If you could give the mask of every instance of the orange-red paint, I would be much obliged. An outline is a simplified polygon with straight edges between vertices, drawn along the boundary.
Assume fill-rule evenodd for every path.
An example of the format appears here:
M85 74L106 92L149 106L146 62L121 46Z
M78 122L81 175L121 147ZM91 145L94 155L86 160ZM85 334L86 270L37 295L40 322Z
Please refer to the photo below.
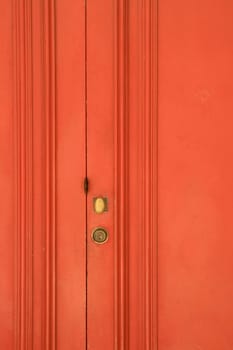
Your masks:
M232 3L227 0L166 1L154 0L86 0L24 0L0 1L0 29L1 39L0 62L0 219L0 348L4 350L190 350L228 350L233 348L232 323L233 319L232 244L232 226L231 217L233 190L231 157L233 152L232 131L233 50ZM108 240L103 244L95 243L91 234L98 226L108 231ZM93 198L106 198L107 208L102 214L94 211Z

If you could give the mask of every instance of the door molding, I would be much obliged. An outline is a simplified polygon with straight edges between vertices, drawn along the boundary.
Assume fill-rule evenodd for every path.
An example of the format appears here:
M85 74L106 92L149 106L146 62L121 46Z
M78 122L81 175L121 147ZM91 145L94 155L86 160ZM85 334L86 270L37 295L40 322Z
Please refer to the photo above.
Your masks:
M15 37L14 56L15 78L14 82L15 102L15 169L16 179L15 200L16 206L15 210L16 220L16 282L16 299L15 303L16 315L16 322L15 349L24 349L32 347L32 313L33 303L32 298L33 280L32 263L33 249L32 238L33 224L31 220L32 216L32 123L32 49L30 44L32 39L31 24L31 2L24 7L20 5L18 1L14 1L13 11L15 11L13 20L15 24L14 37Z
M157 10L157 1L149 0L130 1L120 0L116 9L116 30L117 36L115 48L116 56L116 110L115 143L116 154L115 175L116 208L115 227L115 257L116 274L115 285L115 317L117 340L116 349L157 349L157 343Z
M34 6L31 0L20 1L13 0L13 31L14 89L15 169L15 220L16 224L15 271L15 349L34 349L33 337L36 321L40 326L42 332L41 341L41 348L50 350L56 348L56 228L56 112L55 63L55 5L54 0L43 0ZM34 169L36 163L41 167L41 202L38 206L39 210L35 214L34 183L35 178ZM41 252L38 258L35 257L34 234L36 229L36 221L35 216L40 219ZM41 297L37 301L41 310L40 315L40 320L36 319L34 311L35 307L34 288L41 290ZM41 276L34 276L34 267L39 265ZM37 155L35 145L39 141L41 148L41 153ZM38 134L41 139L39 140L34 137ZM34 281L41 278L41 282Z

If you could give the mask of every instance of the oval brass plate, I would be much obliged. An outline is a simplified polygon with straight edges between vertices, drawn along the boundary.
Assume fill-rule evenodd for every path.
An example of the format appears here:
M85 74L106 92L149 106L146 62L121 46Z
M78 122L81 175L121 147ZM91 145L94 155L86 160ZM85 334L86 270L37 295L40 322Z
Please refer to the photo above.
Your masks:
M108 234L106 230L104 228L100 227L98 228L96 228L92 233L92 239L93 239L95 243L100 244L101 244L105 243L108 239Z
M108 210L107 205L107 198L101 197L97 197L93 199L94 209L94 210L97 214L101 214L106 211Z

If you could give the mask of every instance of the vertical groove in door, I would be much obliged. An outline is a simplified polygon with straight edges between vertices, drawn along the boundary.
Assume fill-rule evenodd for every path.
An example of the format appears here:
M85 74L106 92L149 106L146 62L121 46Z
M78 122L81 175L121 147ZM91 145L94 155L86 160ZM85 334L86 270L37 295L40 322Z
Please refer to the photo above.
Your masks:
M15 287L16 285L15 306L16 313L15 322L15 349L28 349L32 347L33 311L33 299L32 301L33 285L32 255L33 247L33 220L32 216L33 206L33 167L32 169L33 159L32 147L33 139L33 114L32 105L33 95L32 88L32 51L31 47L32 35L32 20L31 16L32 6L31 1L21 3L16 0L13 4L15 9L14 16L14 20L16 24L14 35L14 49L15 69L14 73L15 93L15 146L16 157L15 161L16 183L15 191L16 201L16 251L15 270L16 274Z
M158 291L159 293L158 283L159 265L158 267L159 261L158 257L159 255L159 251L158 247L159 243L159 208L158 204L159 200L158 196L159 192L158 190L159 186L158 172L159 162L159 151L158 147L159 141L159 121L158 106L159 72L159 63L158 58L159 40L159 0L157 0L155 6L156 12L152 10L152 24L154 19L154 23L156 23L154 31L152 29L152 43L154 36L156 43L156 48L155 53L152 49L152 62L155 61L155 65L156 93L155 102L156 108L155 106L156 111L155 112L157 117L156 120L156 133L155 131L156 137L156 166L155 164L157 174L156 179L156 205L155 203L156 209L156 228L157 230L155 247L156 247L155 251L156 257L156 293L155 291L156 299L155 303L156 315L155 319L156 327L156 338L155 342L158 350L159 350L159 317L158 313L159 305L159 299L158 301L159 296ZM153 72L153 66L152 69ZM153 93L152 96L153 99ZM154 53L154 58L153 56ZM154 17L153 16L154 13Z
M44 157L44 167L45 171L43 180L44 192L44 196L43 200L45 209L43 214L44 226L44 244L45 248L44 275L44 289L43 322L44 326L43 331L44 345L44 349L55 350L57 346L56 341L56 314L57 296L56 289L57 263L56 246L57 242L56 235L56 158L56 47L55 0L48 1L42 1L44 46L43 49L43 72L44 76L43 95L43 104L45 135L45 142L43 151Z
M122 0L117 3L117 22L116 29L117 33L116 48L116 67L117 87L116 95L117 107L115 125L116 134L115 137L115 150L116 154L115 158L116 162L115 167L116 171L115 176L116 206L115 222L117 234L115 238L116 242L116 256L115 267L116 271L115 282L116 287L115 298L115 321L116 327L115 331L117 336L116 349L120 349L125 350L130 349L129 340L129 255L126 253L129 248L129 236L126 234L129 230L129 223L128 216L129 200L127 195L129 183L129 147L128 143L129 137L129 121L127 117L129 112L129 2Z
M159 115L158 99L159 87L159 52L158 54L159 46L159 0L157 0L155 5L152 4L151 19L151 23L155 23L155 27L153 31L151 28L151 45L155 44L155 50L151 49L151 66L152 76L156 82L154 91L152 91L152 98L155 102L155 110L156 120L155 124L156 132L155 130L156 139L155 143L156 161L155 167L156 177L155 189L156 197L155 203L156 209L156 242L155 247L156 261L155 265L156 275L155 298L156 296L155 305L156 314L155 318L156 330L156 335L152 341L154 341L156 346L156 350L159 350L159 313L158 315L159 306L159 257L159 204L158 206L159 200L159 178L158 174L159 164ZM155 11L152 10L154 5ZM154 71L153 68L153 63L154 65Z
M86 313L85 317L86 329L86 350L87 350L88 345L88 334L87 330L88 322L87 323L88 317L88 259L88 238L87 217L87 209L88 202L87 204L88 188L88 179L87 158L87 108L87 0L85 0L85 175L87 183L87 189L85 194L86 196L86 208L85 212L86 218L85 216L86 224L86 233L85 231L86 239Z

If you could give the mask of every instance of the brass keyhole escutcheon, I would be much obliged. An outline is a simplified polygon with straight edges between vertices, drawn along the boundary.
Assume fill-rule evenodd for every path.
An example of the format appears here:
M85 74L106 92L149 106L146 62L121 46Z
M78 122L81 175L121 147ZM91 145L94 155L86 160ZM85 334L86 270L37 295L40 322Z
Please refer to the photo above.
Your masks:
M99 227L95 229L94 230L92 233L92 238L94 242L98 244L102 244L106 242L108 239L108 233L104 228L100 227Z

